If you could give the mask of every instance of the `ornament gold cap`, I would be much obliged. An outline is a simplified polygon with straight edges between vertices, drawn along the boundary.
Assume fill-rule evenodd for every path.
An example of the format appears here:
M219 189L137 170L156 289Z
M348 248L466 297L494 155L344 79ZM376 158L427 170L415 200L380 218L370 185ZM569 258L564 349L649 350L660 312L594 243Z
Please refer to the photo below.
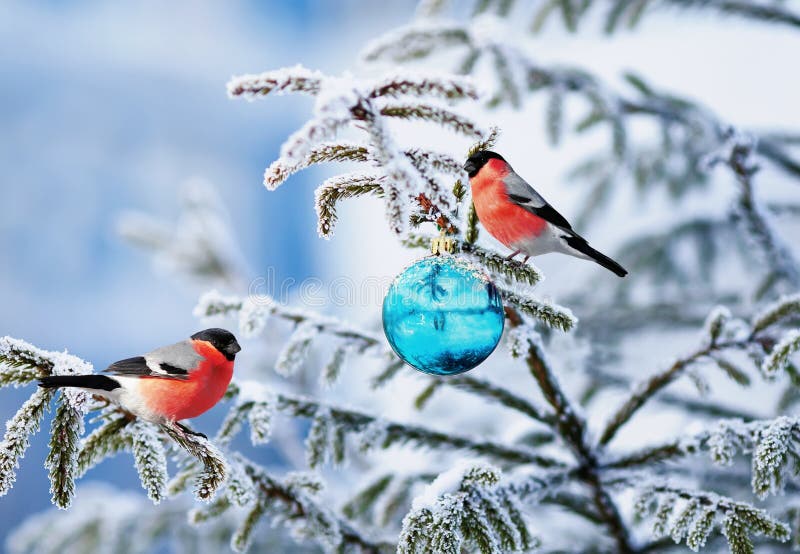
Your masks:
M438 238L437 236L431 240L431 252L435 255L441 255L442 253L453 254L455 247L455 243L453 239L446 236L443 230Z

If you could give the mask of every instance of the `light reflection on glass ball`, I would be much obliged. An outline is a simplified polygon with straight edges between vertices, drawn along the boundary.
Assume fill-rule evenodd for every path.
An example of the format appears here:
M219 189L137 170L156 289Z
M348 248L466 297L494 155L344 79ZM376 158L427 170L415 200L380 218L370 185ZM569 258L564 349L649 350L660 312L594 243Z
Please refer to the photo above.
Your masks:
M489 277L472 264L453 256L431 256L418 261L406 268L392 284L383 302L383 327L388 340L397 355L410 365L423 372L436 375L451 375L465 372L477 366L491 354L500 340L504 325L504 313L501 297Z

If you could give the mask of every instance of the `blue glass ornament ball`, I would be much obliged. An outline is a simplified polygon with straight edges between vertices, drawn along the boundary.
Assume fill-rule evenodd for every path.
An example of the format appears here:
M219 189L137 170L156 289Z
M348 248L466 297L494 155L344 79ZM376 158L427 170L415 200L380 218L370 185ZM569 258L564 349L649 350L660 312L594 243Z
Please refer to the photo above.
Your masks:
M472 264L453 256L431 256L413 263L394 280L383 302L383 327L390 345L400 358L418 370L432 375L451 375L465 372L477 366L491 354L499 342L504 326L504 312L501 298L497 290L486 274Z

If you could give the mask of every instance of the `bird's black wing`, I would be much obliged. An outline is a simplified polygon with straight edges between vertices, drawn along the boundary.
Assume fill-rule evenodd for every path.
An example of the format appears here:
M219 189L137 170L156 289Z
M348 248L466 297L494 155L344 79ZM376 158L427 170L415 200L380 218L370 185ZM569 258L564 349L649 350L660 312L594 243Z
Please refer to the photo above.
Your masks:
M571 232L572 230L570 223L558 212L522 178L512 172L503 179L509 199L516 204L524 209L556 226Z

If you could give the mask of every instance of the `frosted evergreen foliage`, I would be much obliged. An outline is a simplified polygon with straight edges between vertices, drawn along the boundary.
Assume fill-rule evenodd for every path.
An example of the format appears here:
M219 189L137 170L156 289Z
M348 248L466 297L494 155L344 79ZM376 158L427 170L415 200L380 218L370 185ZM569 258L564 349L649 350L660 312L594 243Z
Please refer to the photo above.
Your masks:
M457 554L464 548L477 547L482 552L524 552L536 546L537 542L530 533L519 505L511 493L499 486L500 474L496 468L467 462L463 463L440 475L412 502L412 511L404 518L397 553L442 552Z
M715 532L720 533L726 540L730 552L736 554L754 553L753 537L765 536L780 542L788 541L790 531L787 525L772 518L765 511L720 495L673 486L656 484L643 489L635 504L635 510L639 517L648 518L652 516L653 534L659 537L669 536L676 544L684 542L689 549L696 552L705 546Z
M454 253L487 273L503 295L506 338L484 366L443 380L415 374L394 354L369 313L362 325L247 291L253 277L238 251L223 201L206 182L191 181L184 187L180 214L128 215L119 223L123 238L148 252L157 266L205 287L193 313L200 321L232 329L242 342L234 380L217 410L222 420L216 429L203 417L197 424L210 440L176 425L152 425L86 392L35 389L36 379L53 374L91 373L91 365L67 353L46 351L15 338L0 338L0 385L31 392L7 423L0 444L0 496L12 489L20 463L43 463L24 459L32 435L44 427L51 435L45 461L54 507L22 524L5 545L10 552L258 551L273 552L588 552L784 552L800 540L800 507L793 499L798 486L800 379L800 275L791 225L800 209L786 181L800 178L797 133L733 127L711 107L650 84L663 81L654 67L647 76L625 73L620 84L610 84L587 68L549 65L538 59L542 39L529 34L559 24L576 33L599 21L609 33L673 6L681 18L703 11L710 26L721 13L753 24L799 27L788 2L654 0L632 1L557 0L537 2L424 0L408 25L376 38L364 51L367 76L329 75L299 66L232 78L229 97L251 101L298 93L311 99L309 121L287 137L277 158L265 169L263 183L270 191L290 181L295 173L319 164L349 164L321 177L314 199L319 236L331 238L338 224L370 234L360 219L340 221L339 202L360 196L383 211L387 228L421 257L442 232L453 241ZM555 299L538 294L542 271L488 240L477 218L463 161L478 150L509 148L521 134L541 133L556 147L582 134L602 134L600 150L570 163L582 206L566 214L580 233L611 223L647 217L655 203L666 220L641 231L631 228L612 254L631 271L625 280L592 279L553 288ZM136 469L144 492L136 495L82 484L98 464L112 456ZM510 127L506 144L497 145L496 108ZM435 129L446 138L435 151L418 139ZM542 96L541 114L530 113L534 96ZM698 213L698 198L710 208Z
M468 118L438 104L476 98L478 93L468 80L446 75L395 74L369 81L358 80L348 75L340 77L325 76L298 66L257 75L239 77L228 83L231 96L263 97L274 91L301 91L315 95L314 117L286 141L281 149L281 157L266 170L264 185L272 191L293 173L316 163L335 161L363 162L380 169L380 175L354 173L327 180L317 191L318 232L325 238L330 237L336 217L335 206L340 199L364 195L379 195L383 198L390 227L398 233L404 234L421 195L425 195L424 217L440 222L454 202L450 188L441 179L442 174L453 169L453 164L444 167L442 154L404 149L394 142L389 127L391 119L420 120L443 126L458 134L477 139L487 134ZM354 127L364 131L364 143L340 142L336 140L342 131Z

